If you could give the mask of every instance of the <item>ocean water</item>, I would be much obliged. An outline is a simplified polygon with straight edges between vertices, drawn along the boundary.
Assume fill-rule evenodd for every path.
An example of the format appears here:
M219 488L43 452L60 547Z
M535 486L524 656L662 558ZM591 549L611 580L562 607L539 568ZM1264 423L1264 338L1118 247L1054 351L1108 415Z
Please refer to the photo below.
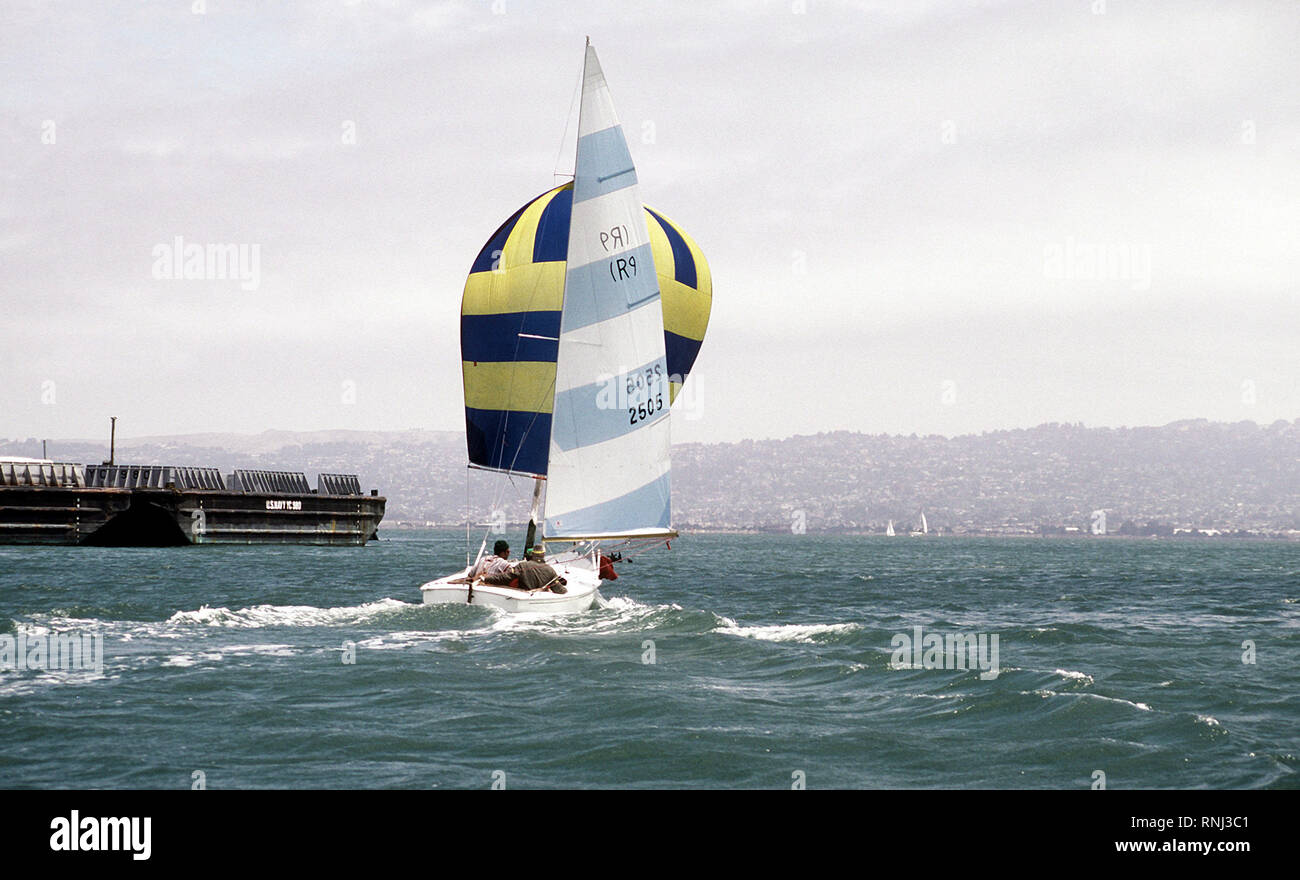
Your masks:
M0 642L39 641L53 633L101 635L103 670L0 669L0 787L97 788L250 788L865 787L1090 788L1104 774L1106 788L1297 788L1300 780L1300 544L1258 542L689 535L622 565L602 608L571 617L531 619L474 607L419 605L418 584L464 564L464 533L394 532L364 548L0 548ZM997 637L997 669L900 667L898 647L918 626L924 634Z

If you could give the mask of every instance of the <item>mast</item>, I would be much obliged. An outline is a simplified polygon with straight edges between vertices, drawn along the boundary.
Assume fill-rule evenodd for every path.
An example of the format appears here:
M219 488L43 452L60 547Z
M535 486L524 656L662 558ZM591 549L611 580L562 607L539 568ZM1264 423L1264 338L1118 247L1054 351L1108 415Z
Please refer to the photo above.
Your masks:
M526 536L524 551L525 557L535 544L538 517L540 512L540 503L543 478L535 477L533 497L529 523Z

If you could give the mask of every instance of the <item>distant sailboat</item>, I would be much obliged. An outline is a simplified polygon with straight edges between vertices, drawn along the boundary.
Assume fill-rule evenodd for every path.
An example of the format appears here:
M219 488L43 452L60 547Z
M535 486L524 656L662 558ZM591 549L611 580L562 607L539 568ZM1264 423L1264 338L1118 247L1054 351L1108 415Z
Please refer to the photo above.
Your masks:
M928 535L929 530L927 521L923 510L920 514L921 526L920 530L914 530L910 532L910 536L916 537Z
M669 410L697 355L711 307L711 277L700 250L679 228L641 203L635 169L595 50L588 44L585 53L574 180L533 200L514 214L483 247L471 270L462 303L461 345L470 466L534 479L533 500L525 550L545 547L545 560L568 584L529 591L510 586L465 583L473 566L421 586L423 602L488 605L509 611L576 612L594 605L601 579L613 576L609 547L663 544L676 535L670 524ZM477 559L486 554L486 536Z
M886 532L886 536L893 537L895 536L894 524L891 518L888 522Z

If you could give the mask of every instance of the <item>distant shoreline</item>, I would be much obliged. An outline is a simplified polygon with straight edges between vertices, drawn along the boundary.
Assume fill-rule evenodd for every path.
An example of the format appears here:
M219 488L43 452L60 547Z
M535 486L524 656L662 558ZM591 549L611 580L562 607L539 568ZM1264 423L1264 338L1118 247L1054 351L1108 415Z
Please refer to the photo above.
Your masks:
M680 536L707 535L759 536L768 538L839 537L878 538L884 540L1010 539L1091 541L1100 540L1143 541L1231 541L1283 543L1300 542L1300 535L1274 534L1237 535L1233 534L1204 535L1190 534L1168 535L1126 535L1111 533L1103 535L1081 534L1001 533L997 532L975 533L934 533L924 536L914 536L905 533L890 537L879 531L809 531L799 535L779 529L702 528L680 527ZM381 536L384 531L412 532L419 531L440 532L463 531L465 524L424 525L396 522L381 525ZM506 533L522 532L527 526L523 523L505 525Z
M922 525L922 511L939 537L1091 537L1092 527L1104 527L1107 537L1193 537L1173 530L1203 530L1237 540L1298 540L1300 531L1300 420L1266 425L1189 420L1150 428L1108 429L1049 423L1035 428L956 437L872 435L844 432L722 444L685 443L673 449L673 508L681 530L700 533L790 535L792 527L818 534L881 535L890 519L901 538ZM238 468L357 474L363 486L377 489L388 499L386 528L421 526L448 516L460 522L527 518L529 489L487 472L465 468L464 434L414 431L394 433L342 432L272 432L251 436L212 434L141 441L118 438L117 460L134 464L177 465L197 461L227 473ZM0 454L91 462L108 458L106 444L77 446L58 441L47 448L32 438L0 443Z

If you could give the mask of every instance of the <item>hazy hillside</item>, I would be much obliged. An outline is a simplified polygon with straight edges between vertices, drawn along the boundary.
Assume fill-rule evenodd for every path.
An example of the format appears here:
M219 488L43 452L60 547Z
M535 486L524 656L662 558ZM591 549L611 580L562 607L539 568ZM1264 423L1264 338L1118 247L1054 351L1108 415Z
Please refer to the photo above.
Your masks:
M1248 422L1229 424L1196 420L1158 427L1109 429L1057 424L959 437L866 435L844 432L724 444L686 444L674 447L674 519L679 528L804 529L810 531L881 530L891 518L900 533L918 524L921 510L934 531L1023 533L1090 528L1103 510L1108 532L1169 532L1175 527L1276 532L1300 528L1300 420L1263 426ZM483 521L498 506L511 521L525 518L530 485L465 468L463 436L455 432L267 432L256 435L214 434L120 440L116 457L120 463L211 465L305 471L313 485L318 472L358 472L364 489L377 488L389 498L388 521L463 523L468 486L474 520ZM107 444L84 441L54 441L49 456L63 461L98 462L107 457ZM40 455L38 440L0 441L0 454Z
M1250 423L1222 424L1188 420L1157 428L1110 429L1058 424L950 438L833 433L771 441L684 447L674 451L679 523L793 524L799 510L808 530L878 528L892 518L898 530L918 524L923 510L933 530L1029 532L1066 527L1090 528L1094 511L1104 510L1108 530L1115 533L1128 521L1140 532L1145 525L1230 529L1300 529L1300 421L1263 427Z

